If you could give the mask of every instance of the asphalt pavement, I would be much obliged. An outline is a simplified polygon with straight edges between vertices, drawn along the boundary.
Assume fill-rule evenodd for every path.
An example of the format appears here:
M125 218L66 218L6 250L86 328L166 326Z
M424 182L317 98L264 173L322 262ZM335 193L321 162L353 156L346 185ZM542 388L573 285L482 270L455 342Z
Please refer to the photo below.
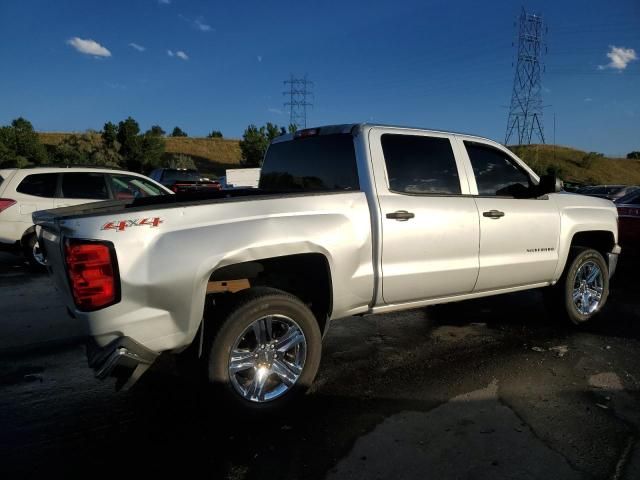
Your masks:
M0 478L35 478L83 475L91 478L105 476L191 474L206 478L253 479L468 479L640 479L640 282L628 270L615 278L609 302L600 319L580 330L551 320L544 309L539 292L526 292L387 315L350 318L334 322L325 341L321 370L308 396L278 416L242 415L227 409L210 391L178 376L172 356L163 356L133 390L116 393L113 381L99 382L88 368L80 340L85 330L68 317L47 275L28 273L19 260L1 255L0 268Z

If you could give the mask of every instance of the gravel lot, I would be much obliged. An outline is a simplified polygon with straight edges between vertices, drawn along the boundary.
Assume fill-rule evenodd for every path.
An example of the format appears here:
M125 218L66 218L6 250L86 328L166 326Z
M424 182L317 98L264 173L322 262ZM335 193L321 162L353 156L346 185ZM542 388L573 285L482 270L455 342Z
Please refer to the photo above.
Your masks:
M574 329L548 319L537 291L440 306L398 314L346 319L334 323L326 339L321 372L310 394L291 411L272 418L239 415L224 409L210 393L178 377L171 357L162 358L132 391L115 393L113 381L98 382L87 367L83 348L76 340L84 334L83 326L68 318L47 276L30 274L13 256L1 255L0 266L0 478L24 478L81 474L93 476L198 472L204 478L329 478L352 479L449 478L640 479L640 281L625 272L616 277L608 306L599 320L588 328Z

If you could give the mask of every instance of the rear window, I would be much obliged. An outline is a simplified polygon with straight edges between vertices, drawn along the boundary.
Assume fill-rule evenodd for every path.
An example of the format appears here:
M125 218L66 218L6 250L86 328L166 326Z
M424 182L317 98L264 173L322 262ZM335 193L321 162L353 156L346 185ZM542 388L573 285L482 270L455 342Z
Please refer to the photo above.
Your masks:
M100 173L66 173L63 175L62 188L62 195L64 198L85 199L96 199L94 200L108 199L109 197L105 181L104 174Z
M40 197L51 198L55 197L57 182L57 173L47 173L45 174L32 174L25 177L21 182L16 189L17 192Z
M357 172L356 159L352 134L333 134L299 138L289 141L272 144L267 152L261 174L259 186L262 190L283 191L354 191L359 190L359 184Z

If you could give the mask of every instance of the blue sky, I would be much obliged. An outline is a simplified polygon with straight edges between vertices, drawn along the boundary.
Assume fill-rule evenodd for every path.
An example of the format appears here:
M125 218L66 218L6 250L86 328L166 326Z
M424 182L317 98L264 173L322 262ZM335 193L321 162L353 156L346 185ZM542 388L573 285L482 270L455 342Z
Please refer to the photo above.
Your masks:
M158 123L167 131L178 125L194 137L218 128L228 137L239 137L247 123L288 123L281 83L291 74L306 75L314 82L314 106L307 116L309 125L363 121L393 123L469 132L503 141L513 78L515 20L522 5L543 15L548 25L546 67L543 78L546 138L553 141L553 114L557 115L556 143L614 155L640 149L640 4L637 0L579 1L443 1L310 1L298 2L191 0L2 0L0 7L0 125L20 115L30 119L38 130L61 131L100 129L106 120L117 121L131 115L145 128ZM621 48L614 61L606 56L612 46Z

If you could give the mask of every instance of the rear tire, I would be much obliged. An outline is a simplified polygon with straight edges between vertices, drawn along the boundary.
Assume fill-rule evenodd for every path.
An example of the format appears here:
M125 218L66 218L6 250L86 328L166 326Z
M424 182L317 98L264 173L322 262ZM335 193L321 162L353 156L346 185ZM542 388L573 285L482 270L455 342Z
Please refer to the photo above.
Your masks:
M271 288L260 287L250 289L234 294L229 304L222 308L225 312L215 333L209 342L206 366L208 379L230 404L242 410L264 411L268 412L277 411L308 390L314 379L320 363L321 353L321 333L315 317L308 307L297 298L285 292Z
M44 257L39 247L37 237L34 232L27 236L23 242L23 253L29 264L30 269L34 272L44 272L46 267Z
M593 249L582 247L576 247L571 250L564 272L557 284L545 290L545 302L548 310L552 315L557 316L576 325L583 325L599 313L606 303L609 293L609 278L607 265L601 254Z

